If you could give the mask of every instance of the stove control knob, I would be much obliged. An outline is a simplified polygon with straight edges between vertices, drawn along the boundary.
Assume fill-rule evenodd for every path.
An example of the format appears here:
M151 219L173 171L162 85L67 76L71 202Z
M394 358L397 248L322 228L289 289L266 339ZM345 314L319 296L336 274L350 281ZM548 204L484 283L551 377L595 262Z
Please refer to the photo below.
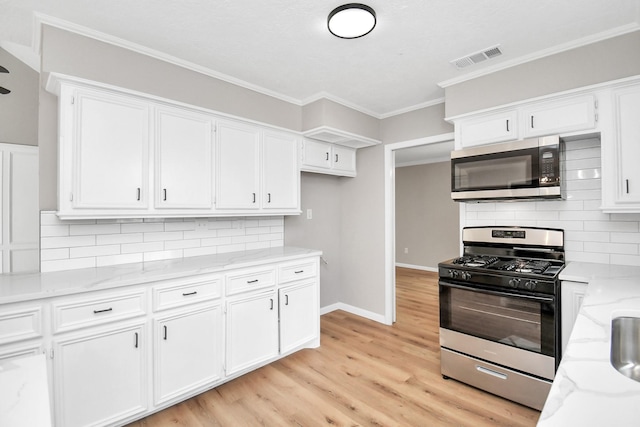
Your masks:
M508 283L510 287L516 288L519 286L521 279L517 278L511 278Z
M449 277L453 278L457 278L458 274L458 271L456 270L448 269Z
M471 277L471 273L467 272L463 272L461 273L462 279L466 280L470 280L472 276Z
M537 286L537 281L533 280L529 280L531 281L527 281L524 285L525 288L529 290L535 290Z

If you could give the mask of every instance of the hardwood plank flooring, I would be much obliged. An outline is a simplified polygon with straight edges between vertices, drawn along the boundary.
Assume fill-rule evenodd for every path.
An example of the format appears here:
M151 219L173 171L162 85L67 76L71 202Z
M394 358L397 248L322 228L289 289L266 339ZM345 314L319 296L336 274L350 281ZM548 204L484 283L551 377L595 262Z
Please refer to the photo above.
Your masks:
M341 311L330 312L321 318L321 348L303 350L200 395L133 423L128 427L199 426L323 426L536 426L539 412L452 380L444 380L440 373L438 293L437 274L411 269L397 268L397 322L390 327Z

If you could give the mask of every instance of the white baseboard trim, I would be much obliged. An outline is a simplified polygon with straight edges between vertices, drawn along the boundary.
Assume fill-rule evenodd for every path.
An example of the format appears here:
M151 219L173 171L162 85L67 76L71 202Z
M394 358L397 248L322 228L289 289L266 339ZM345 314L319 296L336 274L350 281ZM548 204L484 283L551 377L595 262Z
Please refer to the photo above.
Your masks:
M363 317L375 321L379 323L386 324L384 316L380 314L371 312L348 304L342 303L336 303L331 305L320 308L320 314L323 315L336 310L342 310L358 316Z
M433 267L428 267L416 265L400 263L396 263L396 267L400 267L414 269L433 272L438 272L438 269Z

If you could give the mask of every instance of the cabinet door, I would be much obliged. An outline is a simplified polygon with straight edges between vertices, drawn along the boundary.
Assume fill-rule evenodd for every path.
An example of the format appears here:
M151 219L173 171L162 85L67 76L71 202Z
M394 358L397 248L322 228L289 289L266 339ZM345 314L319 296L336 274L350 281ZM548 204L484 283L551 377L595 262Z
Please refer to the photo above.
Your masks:
M331 146L330 144L308 139L305 139L303 143L303 158L302 162L303 166L329 169L331 166L331 162L330 158L331 154Z
M352 148L336 145L333 146L331 159L332 163L332 169L343 172L348 173L353 173L355 176L356 168L356 150Z
M154 403L159 405L199 387L211 384L221 378L223 356L222 351L222 321L220 304L173 315L156 321L154 358L155 386Z
M262 207L266 209L299 209L299 186L298 143L294 136L289 135L265 132L263 138L263 155L262 172L263 184Z
M517 110L512 110L461 121L456 124L456 132L463 148L478 145L515 140L518 138L517 124Z
M275 291L227 302L226 337L226 375L232 375L248 368L254 367L278 355L278 316L277 295Z
M319 335L319 304L317 294L317 284L315 280L301 284L291 286L279 290L280 320L280 353L284 354L318 337Z
M621 89L614 92L615 136L618 169L617 178L617 201L623 204L633 204L636 212L640 211L640 168L638 164L640 157L640 85L628 88Z
M260 129L231 122L219 122L217 129L217 143L216 158L217 184L216 207L220 209L258 209L260 205L259 182Z
M144 209L148 204L148 193L149 107L130 98L98 92L78 92L75 101L73 147L73 194L68 196L73 200L73 208L133 209L137 208Z
M144 339L145 325L135 325L61 339L54 342L54 381L56 393L56 411L57 425L67 427L109 424L146 411L146 378L145 374L146 358Z
M208 209L212 208L213 164L212 121L210 117L186 110L162 108L156 112L156 208L185 208Z
M585 283L566 281L562 281L561 286L561 322L562 354L564 354L568 341L585 295L586 294L587 284Z
M525 125L524 136L529 137L577 131L588 129L593 129L595 126L595 97L591 95L543 104L523 110Z

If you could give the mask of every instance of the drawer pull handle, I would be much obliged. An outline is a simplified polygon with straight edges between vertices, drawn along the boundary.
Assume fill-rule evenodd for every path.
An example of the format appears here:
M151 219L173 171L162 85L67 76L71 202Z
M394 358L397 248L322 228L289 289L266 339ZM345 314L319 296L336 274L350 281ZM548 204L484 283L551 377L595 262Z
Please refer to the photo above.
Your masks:
M139 339L138 339L139 337L137 332L135 332L135 348L138 348L139 344Z
M165 325L163 326L164 330L164 335L163 339L166 340L167 340L167 326Z
M255 283L256 283L260 280L256 279L255 279L253 280L247 281L248 284Z
M302 273L305 271L303 270L298 270L300 271L296 271L293 273L298 274Z
M197 291L194 291L190 292L181 294L184 296L188 296L195 295L197 294Z
M110 308L99 310L93 310L94 314L104 313L105 312L109 312L113 310L111 306Z
M481 366L479 366L477 364L476 368L479 372L496 377L503 380L507 380L507 375Z

